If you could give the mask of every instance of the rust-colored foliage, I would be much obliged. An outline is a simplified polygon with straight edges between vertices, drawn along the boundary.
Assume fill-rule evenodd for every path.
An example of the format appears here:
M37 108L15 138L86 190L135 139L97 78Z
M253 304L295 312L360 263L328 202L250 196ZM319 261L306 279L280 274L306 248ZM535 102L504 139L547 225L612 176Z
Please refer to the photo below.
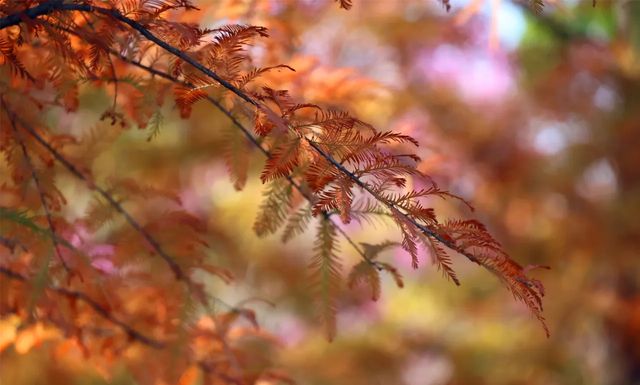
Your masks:
M163 102L171 97L183 118L190 117L194 103L205 102L232 119L234 130L228 136L225 160L236 190L244 188L249 171L247 150L251 145L268 157L259 178L268 186L253 229L261 237L284 227L283 241L300 234L317 219L317 234L309 269L320 315L330 340L335 336L341 278L340 236L363 258L349 274L347 285L368 284L373 301L381 296L380 272L389 273L401 288L404 282L395 266L377 260L380 251L398 245L408 252L417 269L419 247L429 250L436 265L453 283L461 284L451 265L451 255L459 254L495 273L544 325L542 309L543 286L507 255L482 224L474 220L442 220L428 204L433 197L465 201L437 186L414 166L419 159L412 151L419 143L409 135L379 130L348 113L308 103L288 92L259 82L266 72L294 70L286 65L254 68L246 48L256 40L268 37L265 27L232 25L209 29L168 17L173 12L194 12L194 1L153 0L85 1L7 1L0 3L0 112L2 153L11 172L11 180L3 181L3 189L15 191L16 198L4 200L2 209L1 316L16 315L21 325L39 325L31 338L40 341L50 338L60 339L58 351L78 350L105 373L113 369L114 357L128 351L134 357L143 348L157 349L163 357L178 350L180 359L169 367L153 366L154 373L145 373L140 361L133 365L143 383L153 377L190 385L199 369L207 383L253 383L259 379L287 379L269 366L268 359L237 342L248 334L272 343L272 338L258 328L252 310L235 307L225 312L211 312L211 297L195 273L202 270L229 283L233 274L206 259L210 221L186 210L174 189L149 186L132 179L97 180L92 173L93 159L131 125L152 126L150 141L158 130ZM43 112L59 107L72 113L79 111L78 90L80 86L113 87L111 103L104 108L103 123L84 137L71 135L63 126L49 126ZM364 222L379 216L391 217L399 231L400 243L388 242L357 246L337 223ZM70 220L63 211L67 199L56 186L56 179L65 170L95 196L82 220ZM78 230L94 234L114 220L126 224L109 233L104 245L84 245ZM427 187L412 190L409 180L416 180ZM20 343L17 335L15 343L24 351L36 343ZM350 9L352 1L339 1L340 8ZM448 10L450 1L441 2Z

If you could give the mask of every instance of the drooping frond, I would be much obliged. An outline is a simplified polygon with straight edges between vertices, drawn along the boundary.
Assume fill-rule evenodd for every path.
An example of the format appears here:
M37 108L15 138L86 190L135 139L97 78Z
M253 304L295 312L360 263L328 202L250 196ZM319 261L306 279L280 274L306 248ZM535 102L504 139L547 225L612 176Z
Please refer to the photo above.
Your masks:
M395 267L387 263L381 262L376 262L377 266L379 267L391 275L395 282L398 287L400 288L404 287L404 283L403 279L401 275Z
M212 42L199 49L198 54L206 64L220 75L234 83L241 82L241 70L243 66L249 63L249 59L245 52L246 47L251 44L256 37L268 37L267 29L263 27L247 25L227 25L208 31L213 37Z
M210 30L200 28L196 25L178 22L175 22L159 18L153 21L154 30L162 39L171 43L182 50L186 50L192 47L199 45L205 36L211 32Z
M348 178L343 177L335 181L335 185L330 189L320 192L316 201L313 206L313 214L317 215L323 212L330 212L337 209L343 223L348 224L352 218L350 213L353 199L353 194L351 190L353 186L353 182Z
M300 139L296 137L291 138L285 137L270 150L270 156L267 160L261 175L261 179L263 183L287 176L291 174L293 170L300 162L299 156L300 150Z
M0 36L0 66L4 65L8 65L13 75L16 75L22 78L32 80L30 81L35 81L35 79L26 68L25 66L15 53L14 47L14 43Z
M454 282L458 287L460 284L459 280L456 274L451 265L451 260L445 249L432 238L425 236L420 237L427 248L428 247L431 253L433 264L437 266L438 270L442 272L444 276Z
M346 10L349 10L352 6L352 0L334 0L338 3L339 3L340 8L342 8Z
M418 232L410 221L396 209L392 209L392 217L402 233L402 240L401 244L402 248L410 254L412 261L412 268L417 269L419 265L418 258L418 243L420 236Z
M101 73L103 69L108 66L110 62L109 51L114 45L115 30L114 29L112 23L104 22L99 26L93 28L93 33L91 36L91 45L89 51L89 67L93 73Z
M549 335L549 331L542 313L543 312L542 299L544 295L544 288L541 281L527 277L525 269L507 255L500 245L480 222L473 220L452 220L444 223L440 228L441 233L449 240L453 242L459 251L472 260L495 274L508 288L516 298L524 303L541 323L547 335Z
M310 264L311 278L313 289L315 292L318 311L326 332L327 339L330 341L335 337L336 328L337 297L340 290L340 276L341 262L337 255L338 249L336 231L334 226L327 218L322 218L319 224L316 237L316 241L314 245L314 255Z
M311 206L306 205L290 216L288 220L282 235L282 241L286 242L290 240L296 236L302 234L306 229L308 224L312 218Z
M239 25L227 25L211 30L211 33L214 34L214 41L220 49L226 52L231 53L237 52L243 49L243 47L247 45L256 37L268 37L268 31L266 27L247 25Z
M547 337L550 335L543 313L542 297L544 296L544 288L542 284L539 280L530 278L526 276L526 271L517 263L504 254L488 253L477 255L478 263L496 275L509 289L515 298L523 302L540 322L545 330Z
M397 242L391 241L385 241L378 244L371 244L363 242L360 243L363 248L364 254L371 260L376 259L379 254L383 251L392 247L401 245Z
M253 226L255 233L259 236L264 236L275 233L285 222L291 204L292 192L292 186L284 180L280 179L271 182L264 192L264 198Z
M392 276L398 287L403 287L404 284L401 276L395 267L387 263L377 261L378 255L383 251L389 248L400 245L399 243L391 241L385 241L378 244L361 243L366 258L353 267L348 277L347 281L349 288L353 289L358 284L365 282L370 286L372 295L372 300L376 301L380 296L381 291L379 271L385 271Z
M292 98L288 90L278 90L268 87L262 87L262 92L255 96L261 101L266 101L271 102L282 112L289 111L298 106Z
M345 154L341 161L344 162L349 162L353 164L359 164L385 157L386 154L381 152L379 146L394 143L410 143L415 146L419 146L415 139L409 136L392 132L376 132L375 134L367 138L355 136L352 143L342 141L342 144L349 147L349 152Z
M538 15L542 14L542 13L544 9L544 0L528 0L528 4L530 8L534 11L534 13ZM595 0L593 4L595 5Z
M371 290L371 300L376 301L380 298L381 292L381 285L379 272L373 264L363 260L354 266L348 276L347 280L347 284L350 289L355 288L358 284L367 283Z
M472 205L462 198L445 190L441 190L436 184L432 184L430 187L417 190L412 190L401 194L395 193L382 193L387 200L395 205L401 207L411 214L414 211L418 211L422 209L422 206L418 203L418 199L433 197L438 197L443 199L452 198L461 202L471 210L475 210Z
M205 90L200 88L195 89L177 85L174 89L175 101L180 111L181 118L188 118L191 114L192 106L194 103L207 97L207 94Z
M332 165L323 158L319 158L309 165L306 171L305 180L308 186L315 192L321 191L330 183L338 178L341 174Z
M317 142L328 145L353 142L356 142L364 138L356 136L359 130L366 130L370 133L375 133L375 129L370 125L352 116L348 112L333 109L325 110L315 106L315 116L308 122L300 126L309 127L320 129L320 131L316 131L317 138ZM287 109L288 115L291 115L310 105L304 104L296 104ZM351 131L356 128L357 131Z
M225 142L224 157L228 172L235 189L238 191L242 190L247 180L249 161L248 151L249 149L248 143L246 137L238 130L231 127L225 129Z
M443 223L440 228L444 234L454 241L457 246L464 250L471 252L488 250L492 252L501 253L503 252L500 244L487 230L483 224L476 220L448 220Z
M164 118L159 109L150 118L147 126L149 133L147 136L147 141L149 142L157 138L163 128Z

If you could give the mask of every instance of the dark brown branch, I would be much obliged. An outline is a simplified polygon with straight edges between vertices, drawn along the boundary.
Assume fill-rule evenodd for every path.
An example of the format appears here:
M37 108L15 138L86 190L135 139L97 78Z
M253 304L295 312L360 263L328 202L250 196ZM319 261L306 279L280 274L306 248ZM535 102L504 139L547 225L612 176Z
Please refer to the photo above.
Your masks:
M211 96L207 96L206 100L227 116L236 127L241 130L247 139L264 154L268 158L272 157L270 152L266 149L261 144L242 123L238 121L232 113ZM110 50L110 53L118 57L122 60L155 75L170 81L174 83L189 87L194 87L194 85L186 81L182 81L171 75L153 68L119 53L114 50ZM338 169L342 172L346 172L349 177L357 184L362 187L374 196L377 200L381 200L386 205L390 205L375 193L363 182L331 157L323 152L315 143L309 141L313 148L335 165L339 165ZM370 259L339 225L330 219L331 214L323 210L322 215L330 221L338 231L364 260L379 268L376 262ZM292 186L303 195L303 197L311 203L314 203L314 197L305 190L289 175L284 176ZM414 224L424 232L438 240L451 248L439 235L409 218ZM85 38L75 31L69 30L63 27L57 27L65 30L67 32ZM471 259L476 261L472 255L466 255Z
M96 11L100 13L106 14L119 20L132 27L153 42L170 53L190 64L201 72L217 81L224 87L236 94L242 99L257 107L261 105L243 91L221 78L215 73L187 55L183 52L151 34L144 26L122 15L116 11L92 7ZM465 256L474 262L479 263L476 257L460 248L453 243L445 239L432 230L422 225L388 201L384 199L377 194L365 183L307 138L307 140L314 149L322 156L333 164L337 169L348 177L355 183L369 193L376 199L391 209L397 211L422 232L426 235L435 239L449 248Z
M64 4L62 0L53 0L28 9L23 12L10 15L4 18L0 19L0 30L10 26L16 25L23 21L22 18L25 17L33 19L42 16L58 11L80 11L101 14L115 19L129 26L133 29L137 31L146 38L170 53L186 62L213 79L224 87L232 92L242 99L256 107L261 106L257 102L226 80L186 54L186 53L162 40L153 34L142 24L123 15L118 10L92 6L87 4Z
M235 94L252 105L257 107L261 105L243 91L234 86L206 67L180 50L152 34L146 27L114 10L86 5L68 4L62 4L58 1L52 1L57 4L50 7L50 12L57 10L96 12L116 19L128 25L148 39L173 55L185 61L204 74L210 77ZM452 242L445 239L435 232L417 221L394 205L377 194L364 182L325 152L316 144L307 138L308 142L318 153L332 164L342 173L390 209L397 212L427 236L433 238L447 247L465 256L473 262L479 263L476 257L460 248ZM209 97L210 101L220 109L220 104ZM159 70L152 73L159 74ZM3 25L0 20L0 28ZM183 84L188 85L188 83L182 82ZM302 190L296 187L301 193ZM41 13L37 16L45 14Z
M237 128L242 131L246 138L268 158L272 157L271 153L267 150L235 116L216 99L207 95L206 100L213 105L227 117L233 124ZM134 65L148 72L178 84L190 87L194 87L191 83L182 81L166 73L145 65L137 61L120 54L113 51L110 53L117 56L122 60ZM334 226L361 257L370 263L375 264L375 262L368 258L365 254L342 228L338 225L330 218L331 214L322 210L323 217L329 219ZM313 204L315 198L289 175L286 175L285 178L309 203Z
M30 8L26 9L22 12L12 14L0 19L0 30L12 26L17 25L24 21L24 18L28 18L33 19L45 15L49 14L57 10L60 10L63 4L63 0L54 0L48 2L42 3L37 6Z
M216 99L207 95L206 100L224 114L245 136L260 152L268 158L272 157L271 153L267 150L235 116ZM114 51L110 51L111 54L117 56L122 60L139 68L177 84L189 87L194 87L194 85L188 82L182 81L164 72L145 65L135 60L129 58ZM375 264L375 262L368 258L365 254L350 237L347 233L330 218L331 214L322 210L323 217L329 219L334 226L361 257L370 263ZM289 175L286 175L285 178L309 203L313 204L315 198Z
M224 114L232 123L235 127L239 129L248 140L264 155L268 158L271 158L271 154L232 113L217 100L207 94L206 100ZM143 64L139 61L127 57L112 49L108 49L110 54L116 56L121 60L127 63L131 64L152 74L174 83L189 87L195 87L192 83L180 80L173 76L167 73ZM331 221L335 227L360 256L370 263L375 265L376 262L367 257L365 253L357 245L343 229L330 219L331 214L323 210L322 215ZM290 184L310 203L314 203L314 197L299 184L289 175L284 176ZM53 25L58 28L76 36L86 38L77 32L64 27Z
M103 318L122 329L130 338L156 349L163 349L167 344L154 339L143 334L127 324L113 316L108 310L86 294L85 293L64 288L55 286L48 286L46 289L64 296L84 302ZM11 279L26 283L30 280L21 274L5 267L0 266L0 273Z

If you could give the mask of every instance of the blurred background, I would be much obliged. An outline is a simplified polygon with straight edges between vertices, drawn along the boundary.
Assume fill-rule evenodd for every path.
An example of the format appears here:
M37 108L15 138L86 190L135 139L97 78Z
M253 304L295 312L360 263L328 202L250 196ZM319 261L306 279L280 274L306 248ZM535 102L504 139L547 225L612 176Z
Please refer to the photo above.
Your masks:
M235 245L253 257L245 263L247 293L230 295L266 297L278 306L258 312L262 323L285 340L281 361L302 384L396 384L417 385L462 384L640 384L640 1L622 1L548 1L541 15L518 3L497 0L475 1L452 0L449 13L437 1L355 0L351 11L340 10L332 1L288 1L226 1L227 7L210 7L210 22L237 21L269 26L272 37L266 47L255 47L256 58L269 62L271 55L299 70L297 74L274 74L273 83L308 101L349 109L381 130L403 131L420 140L421 168L442 186L471 201L478 210L471 214L454 204L433 200L441 215L476 217L484 222L519 263L549 265L553 269L533 272L546 286L545 312L552 334L547 340L539 325L491 274L457 256L454 267L461 275L462 287L456 287L442 277L425 257L422 268L413 272L405 252L387 252L384 258L397 264L407 279L406 287L398 290L387 276L381 300L371 303L366 287L350 293L340 306L338 340L327 345L309 313L305 274L312 233L283 247L278 238L258 240L246 230L253 220L261 187L254 177L245 192L236 193L209 168L202 170L211 182L202 184L202 174L192 174L194 186L245 239ZM358 241L398 239L395 228L381 224L361 230L357 225L347 227ZM344 264L349 267L357 262L348 245L342 245ZM211 111L200 111L204 123Z
M525 307L517 303L494 276L461 257L453 257L462 287L447 282L423 254L421 269L412 270L409 255L390 249L380 259L394 263L407 280L401 290L385 275L381 299L372 303L367 287L345 292L339 305L337 340L327 343L315 318L308 283L308 265L312 252L313 230L283 245L278 235L260 240L251 229L264 191L258 176L265 159L254 150L251 160L252 174L244 191L235 192L219 153L232 127L225 117L205 104L196 104L191 120L181 121L172 106L167 106L163 128L147 144L148 130L128 130L95 163L96 174L126 176L179 187L184 206L208 219L213 245L210 256L239 277L231 286L211 282L215 295L231 305L249 299L263 328L283 341L275 359L300 384L366 385L541 384L640 385L640 1L557 1L548 1L540 15L521 4L503 0L450 0L450 11L434 0L355 0L351 11L341 9L331 0L218 0L197 2L202 9L191 17L211 28L234 22L268 26L271 35L250 48L257 65L288 64L298 72L274 72L267 76L271 84L309 102L347 110L381 130L401 131L419 139L420 168L442 187L474 203L475 213L453 202L432 201L441 216L472 217L482 220L518 263L549 265L551 269L531 272L546 285L545 314L552 334L549 339ZM394 226L383 223L344 226L357 242L399 240ZM96 120L109 96L85 91L79 114L65 118L77 128ZM70 178L63 191L69 197L68 216L82 218L89 202ZM46 357L33 350L26 357L11 353L3 357L3 370L21 368L26 359L46 365ZM341 247L345 275L359 259L345 243Z

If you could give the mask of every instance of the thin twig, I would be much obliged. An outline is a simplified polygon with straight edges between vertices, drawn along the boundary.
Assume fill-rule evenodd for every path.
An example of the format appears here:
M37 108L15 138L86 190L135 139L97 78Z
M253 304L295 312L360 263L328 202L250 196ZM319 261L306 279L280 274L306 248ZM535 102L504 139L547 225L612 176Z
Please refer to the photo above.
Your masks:
M345 175L360 187L366 191L378 201L382 203L390 209L391 211L399 214L426 235L436 240L451 249L463 255L474 262L480 264L477 258L472 254L467 252L455 244L455 243L444 238L439 234L431 229L419 223L413 218L402 210L395 204L377 194L368 184L364 182L332 157L321 149L316 143L307 138L307 142L324 158Z
M36 186L41 204L44 210L47 222L52 235L51 240L57 257L68 274L70 270L59 249L59 244L57 240L57 234L51 214L47 204L45 194L38 175L23 140L22 136L16 126L14 119L9 118L16 139L21 148L25 160L31 172L31 176ZM4 100L0 99L0 103L6 111Z
M153 348L160 349L165 347L166 343L154 339L143 334L129 325L113 316L108 310L86 294L85 293L64 288L55 286L47 286L46 289L52 291L69 298L80 300L88 305L103 318L122 329L129 337ZM0 266L0 273L11 279L26 283L30 280L27 277L13 270Z

